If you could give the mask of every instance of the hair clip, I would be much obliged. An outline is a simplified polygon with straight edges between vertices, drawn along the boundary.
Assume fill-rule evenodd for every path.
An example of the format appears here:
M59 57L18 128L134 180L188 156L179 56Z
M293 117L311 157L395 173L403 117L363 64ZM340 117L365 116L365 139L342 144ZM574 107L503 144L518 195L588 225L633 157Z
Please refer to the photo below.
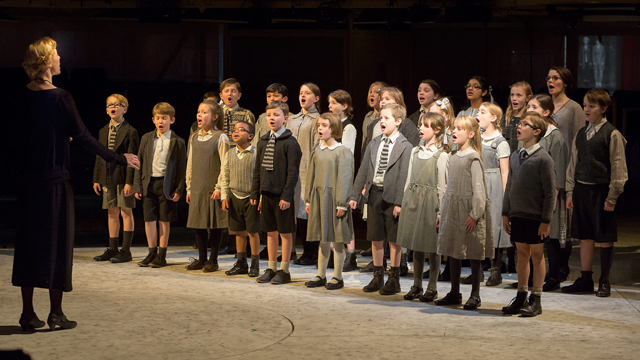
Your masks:
M443 110L446 110L446 104L447 106L450 102L448 98L443 99L445 100L436 100L436 104Z

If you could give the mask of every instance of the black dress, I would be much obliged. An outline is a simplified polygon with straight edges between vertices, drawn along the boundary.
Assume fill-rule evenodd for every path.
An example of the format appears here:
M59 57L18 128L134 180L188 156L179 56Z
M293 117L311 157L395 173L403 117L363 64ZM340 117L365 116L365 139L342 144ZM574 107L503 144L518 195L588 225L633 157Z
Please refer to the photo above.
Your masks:
M74 234L74 211L73 194L68 170L70 157L69 137L84 148L110 162L120 165L127 165L126 157L113 152L93 138L81 120L72 97L69 93L61 89L33 91L24 88L20 103L23 125L30 131L20 135L22 141L16 154L21 157L19 164L18 207L17 242L16 240L12 281L13 285L23 287L34 287L72 291L72 273Z

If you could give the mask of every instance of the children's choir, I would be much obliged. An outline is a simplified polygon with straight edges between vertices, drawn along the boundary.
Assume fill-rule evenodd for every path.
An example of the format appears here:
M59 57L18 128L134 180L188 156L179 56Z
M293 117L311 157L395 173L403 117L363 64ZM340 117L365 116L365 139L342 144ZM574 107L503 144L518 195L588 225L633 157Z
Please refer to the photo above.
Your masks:
M96 159L93 190L102 197L109 219L109 248L94 261L131 262L134 198L142 200L149 254L138 266L165 267L170 223L178 219L177 204L185 192L189 210L187 226L194 229L199 254L186 269L209 272L218 270L217 256L222 228L236 235L237 261L227 275L248 274L260 283L283 284L291 282L290 261L295 259L295 237L303 242L304 252L295 264L318 266L317 276L304 285L332 290L343 288L342 272L357 269L353 225L355 210L359 208L367 222L367 241L371 241L373 280L362 290L387 295L401 293L399 277L406 273L406 250L413 251L414 283L403 298L444 305L462 305L460 286L462 261L469 259L471 292L463 308L476 309L481 306L480 285L483 280L483 262L491 262L488 287L502 283L504 248L509 268L515 268L514 253L518 253L518 295L503 310L504 314L540 315L542 291L555 291L568 276L568 254L577 239L581 245L582 276L572 285L561 288L564 293L593 292L592 263L595 242L601 245L601 269L597 297L610 296L609 276L616 237L615 208L627 178L624 137L605 117L612 100L604 89L592 89L585 95L582 107L565 94L574 81L568 68L552 67L546 79L549 94L533 94L530 84L522 80L512 85L506 112L493 102L492 89L483 76L471 76L465 88L469 106L455 116L453 105L438 83L430 79L420 82L417 94L420 109L408 117L402 91L379 81L370 84L367 100L372 110L364 116L362 127L362 157L357 172L354 161L357 133L351 94L337 89L327 96L329 112L322 113L320 88L312 83L302 84L299 93L300 112L289 113L287 88L277 82L266 88L267 109L256 121L252 112L238 105L242 89L236 78L223 81L219 94L207 93L198 107L192 131L187 143L170 129L175 120L175 110L167 103L156 104L151 115L156 128L139 139L137 132L124 118L129 105L125 97L115 93L106 99L109 122L99 133L102 144L119 153L138 153L140 171ZM451 292L438 299L437 284L442 256L446 257ZM259 275L260 231L267 234L268 267ZM390 247L390 270L385 283L385 247ZM123 218L125 236L119 251L119 215ZM424 266L428 258L430 270L426 291L423 287ZM544 246L549 257L549 271L545 267ZM277 258L279 239L282 239L282 257ZM327 282L327 268L333 267L333 277Z

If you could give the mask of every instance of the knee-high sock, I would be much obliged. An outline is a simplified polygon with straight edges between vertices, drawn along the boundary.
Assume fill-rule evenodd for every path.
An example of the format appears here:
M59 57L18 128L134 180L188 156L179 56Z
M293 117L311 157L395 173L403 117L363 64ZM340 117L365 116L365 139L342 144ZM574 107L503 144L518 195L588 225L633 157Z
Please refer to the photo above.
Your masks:
M560 248L560 244L558 239L551 239L546 245L547 253L549 261L549 265L548 272L549 277L554 279L559 280L559 271L561 259L561 253L562 249Z
M342 280L342 275L343 267L346 256L346 252L342 243L334 243L334 274L333 276L335 279Z
M130 251L130 248L134 234L134 232L132 231L123 231L123 240L122 249L126 251Z
M218 258L218 254L222 235L222 233L221 229L210 229L209 234L209 243L211 247L210 261L215 262L217 262ZM228 237L228 232L227 235Z
M435 253L431 253L429 261L430 265L430 274L428 288L432 290L437 290L437 285L438 277L440 272L441 256Z
M497 268L498 272L499 271L501 270L502 262L503 249L501 248L496 248L495 251L495 257L493 261L493 268Z
M479 296L480 286L482 275L482 260L470 260L472 275L472 288L471 295L474 295Z
M454 257L449 257L448 260L450 270L451 284L451 293L456 294L460 293L460 286L461 264L461 260L453 258Z
M208 237L207 230L205 229L195 229L195 233L196 243L198 247L199 260L203 262L207 261L207 243Z
M331 248L330 247L330 243L326 242L320 244L318 252L318 276L321 278L325 278L329 260Z
M601 280L608 280L613 258L613 251L614 247L600 248L601 266Z
M572 250L572 245L571 243L568 239L565 247L562 251L560 267L568 267L568 264L569 260Z
M418 288L422 288L423 282L423 276L425 260L425 253L418 251L414 251L414 257L413 261L414 267L414 286ZM430 269L432 268L430 263ZM430 272L431 274L431 269Z

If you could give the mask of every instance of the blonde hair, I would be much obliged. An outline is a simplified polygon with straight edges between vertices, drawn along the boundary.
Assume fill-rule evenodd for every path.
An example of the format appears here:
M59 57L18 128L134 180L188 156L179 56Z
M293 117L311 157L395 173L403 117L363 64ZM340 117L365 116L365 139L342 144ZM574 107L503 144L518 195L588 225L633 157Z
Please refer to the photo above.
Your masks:
M381 88L389 87L389 85L384 82L380 81L376 81L371 84L367 93L367 106L369 102L369 96L373 87L375 86L379 86Z
M112 94L108 96L106 100L108 105L108 99L111 97L116 98L119 103L128 108L129 106L129 104L127 98L120 94Z
M175 117L175 109L169 103L165 102L161 102L156 104L153 108L152 112L152 116L161 115L167 115L171 117L171 118Z
M22 64L23 67L28 76L33 80L41 73L46 65L51 63L57 46L57 42L49 37L44 37L29 45L29 46L25 53L24 60Z
M480 105L484 106L491 115L495 116L496 120L496 121L493 122L496 129L502 135L501 121L503 114L502 109L497 105L490 102L485 102Z
M395 87L384 87L379 90L379 94L380 98L385 94L383 93L389 93L389 96L394 99L395 103L399 105L400 105L406 109L406 105L404 99L402 91Z
M525 107L525 113L526 111L526 107L530 97L533 95L532 89L529 83L525 81L521 81L514 83L511 87L511 88L520 87L524 88L525 92L525 98L526 100L524 105ZM509 122L512 117L513 117L515 112L512 105L512 104L509 98L509 105L506 111L506 115L505 118L506 122Z
M481 141L480 130L478 122L473 118L469 116L459 116L455 119L454 126L457 122L464 129L468 132L473 132L474 136L469 140L472 148L480 154L480 159L483 163L482 150L482 146Z
M455 112L451 99L447 97L444 97L444 98L436 100L436 106L438 106L439 111L443 111L446 114L445 119L446 121L445 126L451 129L456 116L455 117ZM441 105L437 105L438 100L439 101L445 106L445 109L442 109Z
M421 113L418 123L418 127L424 125L434 130L437 134L436 140L436 144L437 148L441 149L448 154L450 151L450 146L444 143L444 138L446 135L446 119L441 114L431 112Z
M331 133L333 138L336 139L342 138L343 132L342 124L341 119L340 120L337 114L326 112L320 115L316 121L316 126L320 119L328 120L330 124Z
M532 128L535 130L540 130L540 133L536 137L538 142L543 138L546 133L548 126L548 124L544 117L537 113L538 112L529 111L522 116L521 121L523 121L527 119L531 121L534 127Z
M394 119L395 120L400 118L403 122L406 116L406 109L404 106L397 104L387 104L380 110L389 110Z

